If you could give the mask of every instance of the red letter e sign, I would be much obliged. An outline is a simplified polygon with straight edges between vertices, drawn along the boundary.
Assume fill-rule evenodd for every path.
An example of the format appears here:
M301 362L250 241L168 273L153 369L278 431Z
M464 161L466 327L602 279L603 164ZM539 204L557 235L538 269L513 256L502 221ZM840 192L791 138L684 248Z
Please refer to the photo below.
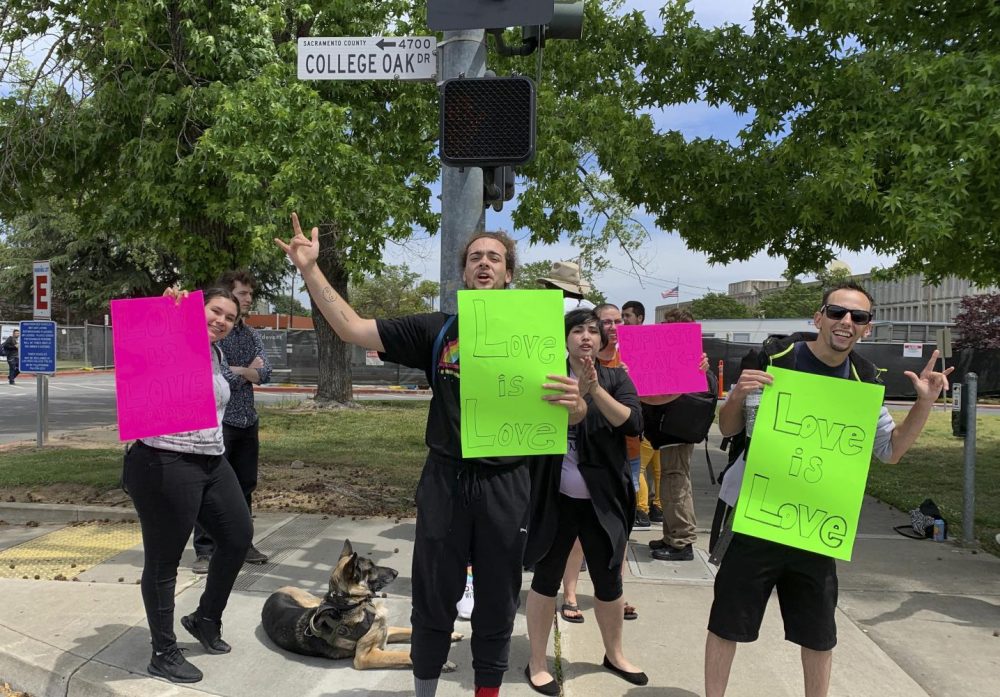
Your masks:
M34 294L33 319L51 319L51 282L50 263L47 261L35 261L33 264L33 284Z

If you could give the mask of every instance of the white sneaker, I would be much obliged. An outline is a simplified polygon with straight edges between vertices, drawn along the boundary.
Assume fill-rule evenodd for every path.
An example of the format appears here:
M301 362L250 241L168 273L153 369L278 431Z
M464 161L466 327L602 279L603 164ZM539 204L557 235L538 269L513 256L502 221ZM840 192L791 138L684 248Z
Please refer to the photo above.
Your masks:
M458 616L459 620L470 620L474 607L474 601L473 578L470 566L467 570L467 579L464 594L457 604Z

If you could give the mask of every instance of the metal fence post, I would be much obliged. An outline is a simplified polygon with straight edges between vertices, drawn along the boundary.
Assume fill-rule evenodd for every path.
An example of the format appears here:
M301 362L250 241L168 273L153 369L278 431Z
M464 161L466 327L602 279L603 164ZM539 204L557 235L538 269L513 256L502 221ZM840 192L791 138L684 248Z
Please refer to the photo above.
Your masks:
M978 379L976 373L969 372L966 376L966 381L964 390L967 394L966 431L964 446L964 477L963 500L963 543L968 546L976 543L974 531L975 499L975 478L976 434L977 383Z

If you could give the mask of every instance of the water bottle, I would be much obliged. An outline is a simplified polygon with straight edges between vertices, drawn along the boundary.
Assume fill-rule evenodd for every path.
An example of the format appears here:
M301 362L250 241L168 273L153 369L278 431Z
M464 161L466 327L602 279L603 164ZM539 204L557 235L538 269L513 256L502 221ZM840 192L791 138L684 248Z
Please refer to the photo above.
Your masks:
M935 518L933 525L933 541L940 542L946 540L946 530L944 521L940 518Z
M743 408L746 432L747 437L751 437L755 421L756 414L759 406L763 390L759 387L747 393L744 403Z
M458 616L460 620L470 620L474 606L473 575L471 564L467 568L467 576L465 588L462 598L457 604Z

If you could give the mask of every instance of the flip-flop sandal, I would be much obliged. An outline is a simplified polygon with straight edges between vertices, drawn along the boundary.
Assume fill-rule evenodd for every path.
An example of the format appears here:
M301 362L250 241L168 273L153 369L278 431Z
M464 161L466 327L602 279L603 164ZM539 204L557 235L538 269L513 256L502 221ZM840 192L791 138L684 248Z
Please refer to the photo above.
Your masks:
M636 608L628 604L625 604L624 609L624 620L635 620L638 618L638 614Z
M575 604L564 603L561 608L560 614L564 621L572 623L582 623L585 621L585 617L581 613L578 606ZM568 615L567 612L579 613L575 615Z

